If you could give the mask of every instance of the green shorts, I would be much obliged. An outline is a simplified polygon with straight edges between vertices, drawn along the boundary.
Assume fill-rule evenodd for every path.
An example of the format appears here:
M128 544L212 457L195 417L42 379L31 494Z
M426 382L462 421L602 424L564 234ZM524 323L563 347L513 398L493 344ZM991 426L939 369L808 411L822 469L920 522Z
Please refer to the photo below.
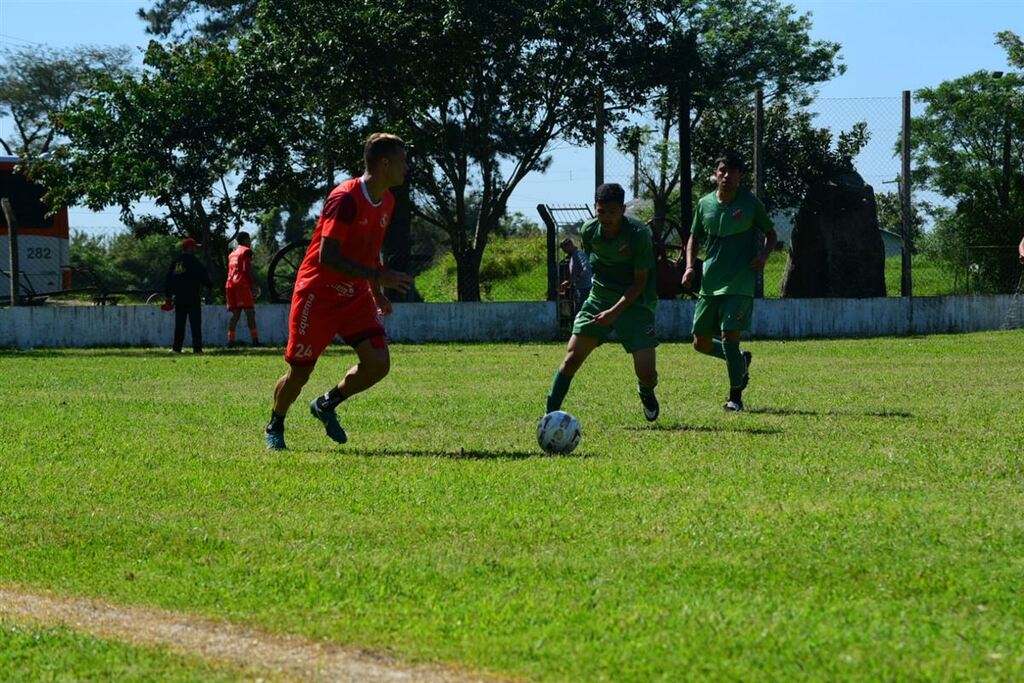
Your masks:
M695 308L692 333L696 336L718 336L721 332L732 331L750 331L753 307L753 298L748 296L727 294L714 296L699 295Z
M658 347L658 342L655 332L655 314L650 309L635 305L628 307L611 326L603 326L595 324L591 321L597 314L614 306L617 301L607 301L595 296L593 290L575 317L572 334L577 335L594 337L604 341L613 330L627 353L634 353L641 350Z

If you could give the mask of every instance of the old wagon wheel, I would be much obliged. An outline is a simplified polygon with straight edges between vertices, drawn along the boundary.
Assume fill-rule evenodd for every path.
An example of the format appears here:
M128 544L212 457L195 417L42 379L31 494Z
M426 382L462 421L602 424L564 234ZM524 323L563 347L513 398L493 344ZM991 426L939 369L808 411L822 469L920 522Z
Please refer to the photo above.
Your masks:
M672 299L682 293L680 281L685 267L686 242L688 235L684 235L680 226L672 220L655 218L647 222L647 226L651 228L656 262L656 288L658 297L664 299Z
M679 224L672 220L663 218L661 219L655 218L647 221L647 226L651 228L654 249L656 258L663 259L673 262L678 262L685 259L686 242L689 236L688 232L684 233Z
M271 259L268 270L268 289L270 300L274 303L290 303L293 289L298 271L310 242L306 240L297 240L287 244L277 251Z

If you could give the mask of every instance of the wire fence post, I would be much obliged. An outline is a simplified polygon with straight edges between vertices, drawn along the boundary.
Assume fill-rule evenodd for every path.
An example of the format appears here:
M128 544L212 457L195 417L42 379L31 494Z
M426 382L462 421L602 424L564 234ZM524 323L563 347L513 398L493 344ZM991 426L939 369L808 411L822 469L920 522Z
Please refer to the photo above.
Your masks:
M911 166L911 94L910 90L904 90L903 94L901 150L902 162L900 192L902 227L902 264L901 297L912 297L911 256L912 247Z
M543 204L538 204L537 209L546 227L546 250L547 272L547 300L557 302L559 298L558 263L556 241L557 226L547 206Z
M19 305L19 266L16 223L16 219L11 202L9 198L4 197L0 199L0 203L8 227L9 247L10 287L10 305L13 307Z
M757 87L755 94L754 138L753 153L754 195L764 201L764 191L765 165L763 145L763 138L765 121L764 116L764 96L762 87ZM755 272L755 298L764 298L764 269ZM763 240L763 234L759 229L757 232L761 240Z

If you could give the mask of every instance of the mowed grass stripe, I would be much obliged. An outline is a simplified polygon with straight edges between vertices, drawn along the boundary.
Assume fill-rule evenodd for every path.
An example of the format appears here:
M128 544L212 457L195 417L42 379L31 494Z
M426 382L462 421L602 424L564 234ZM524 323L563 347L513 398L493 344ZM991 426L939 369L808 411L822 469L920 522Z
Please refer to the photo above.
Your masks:
M7 419L0 421L0 535L0 579L69 594L102 596L119 603L159 607L388 652L411 661L456 661L480 670L544 680L807 679L937 678L1010 680L1024 675L1024 610L1018 589L1024 582L1024 418L1019 410L1024 334L1007 332L925 338L750 343L755 355L747 415L723 415L725 366L678 343L659 348L661 419L653 428L643 420L629 357L611 343L597 350L575 381L564 407L582 420L584 441L571 458L540 457L533 433L563 345L469 345L395 346L392 376L340 409L352 443L335 448L299 402L289 419L287 455L268 454L260 443L272 384L284 367L277 350L193 357L125 350L0 354L0 370L9 388ZM306 401L341 376L354 356L334 350L321 363L303 397Z

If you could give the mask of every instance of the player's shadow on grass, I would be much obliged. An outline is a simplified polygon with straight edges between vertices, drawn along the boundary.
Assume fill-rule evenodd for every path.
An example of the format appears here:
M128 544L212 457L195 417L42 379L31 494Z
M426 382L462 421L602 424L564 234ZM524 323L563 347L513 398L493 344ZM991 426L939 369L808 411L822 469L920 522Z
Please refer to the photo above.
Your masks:
M769 407L762 407L758 408L748 408L745 412L753 414L793 416L835 416L854 417L858 416L869 417L908 419L915 417L912 413L904 411L882 410L877 411L857 412L829 410L824 412L802 409L779 408Z
M700 425L693 425L675 422L659 422L641 426L629 426L625 428L634 431L661 431L684 432L716 433L731 432L759 435L770 435L781 434L783 429L775 427L753 426L744 426L740 425L732 426L718 425L714 426Z
M480 449L407 449L385 448L374 448L370 449L346 449L346 453L367 457L412 457L443 458L457 460L520 460L543 457L584 458L589 456L583 453L575 453L564 455L550 455L535 451L516 451Z

